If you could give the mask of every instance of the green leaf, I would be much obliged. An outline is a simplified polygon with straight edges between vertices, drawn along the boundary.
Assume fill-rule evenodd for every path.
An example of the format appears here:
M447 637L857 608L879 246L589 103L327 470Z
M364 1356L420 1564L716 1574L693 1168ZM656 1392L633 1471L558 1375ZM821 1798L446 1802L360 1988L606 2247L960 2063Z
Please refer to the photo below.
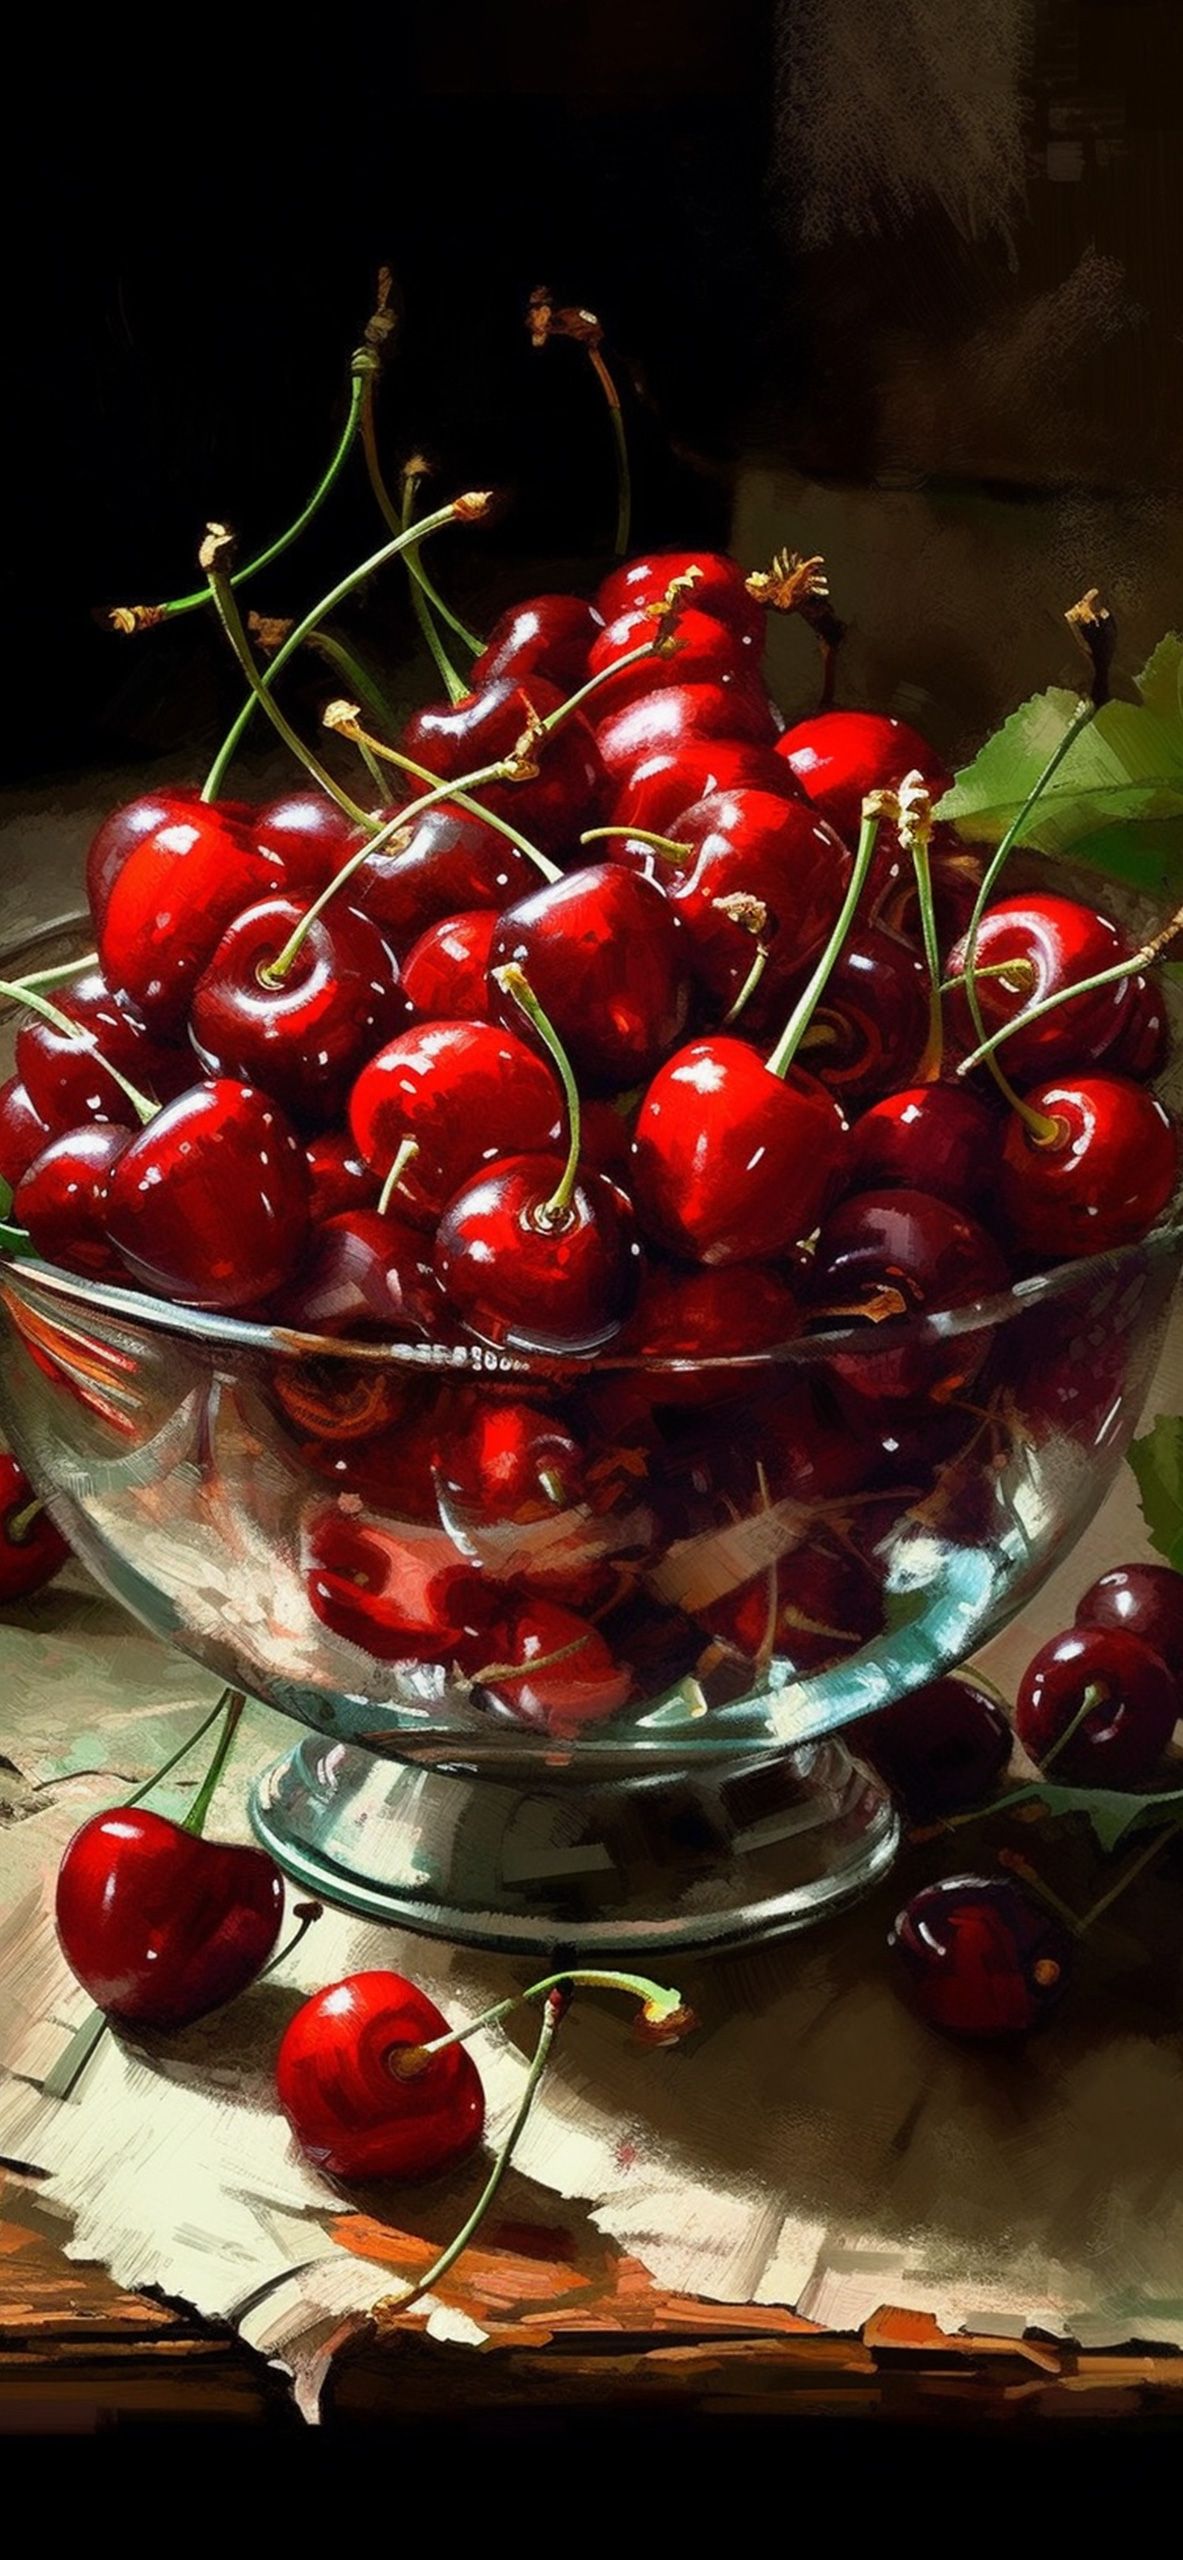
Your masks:
M1101 1850L1111 1853L1132 1831L1161 1822L1165 1828L1183 1805L1183 1788L1147 1794L1058 1784L1042 1779L1019 1791L1031 1800L1041 1801L1053 1816L1077 1813L1088 1818Z
M7 1221L12 1202L12 1187L0 1176L0 1222Z
M1163 1559L1176 1570L1183 1571L1183 1418L1162 1416L1155 1423L1150 1431L1133 1442L1128 1457L1138 1483L1140 1506L1150 1540Z
M34 1255L35 1249L28 1233L0 1219L0 1254L13 1259L29 1258Z

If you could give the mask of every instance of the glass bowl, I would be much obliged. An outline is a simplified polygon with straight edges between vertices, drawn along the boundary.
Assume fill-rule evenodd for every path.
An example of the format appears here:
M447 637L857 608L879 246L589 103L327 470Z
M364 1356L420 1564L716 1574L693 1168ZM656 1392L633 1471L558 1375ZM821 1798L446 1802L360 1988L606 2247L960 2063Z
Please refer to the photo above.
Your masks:
M72 1544L104 1585L156 1633L311 1730L255 1790L255 1830L288 1871L328 1899L475 1944L590 1952L723 1945L803 1924L860 1890L891 1861L898 1827L887 1794L840 1739L844 1728L967 1657L1023 1605L1093 1517L1123 1457L1149 1388L1183 1251L1183 1225L1063 1268L946 1315L847 1327L735 1358L557 1360L465 1347L332 1339L188 1311L32 1261L0 1263L0 1402L10 1442Z

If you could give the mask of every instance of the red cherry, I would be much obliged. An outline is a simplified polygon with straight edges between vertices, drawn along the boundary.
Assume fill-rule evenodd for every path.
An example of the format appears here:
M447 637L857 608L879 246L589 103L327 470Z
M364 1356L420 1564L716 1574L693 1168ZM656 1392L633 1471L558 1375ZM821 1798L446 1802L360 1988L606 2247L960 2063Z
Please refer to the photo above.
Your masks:
M175 823L187 821L201 804L195 787L175 786L148 793L110 812L99 824L88 851L86 870L87 899L96 928L101 927L111 890L130 853L142 840Z
M1047 1910L1036 1905L1008 1879L959 1876L929 1885L916 1894L896 1919L887 1943L898 1961L911 2002L930 2025L959 2036L989 2040L1021 2035L1043 2022L1067 1987L1072 1951L1066 1932Z
M314 1508L302 1525L300 1559L311 1610L329 1630L378 1660L442 1660L475 1646L482 1660L492 1616L505 1597L488 1580L459 1559L449 1537L439 1528L332 1505Z
M429 810L365 861L349 885L350 902L378 923L384 935L400 953L431 924L456 913L504 907L538 884L538 868L506 838L474 814L444 803ZM398 813L386 810L384 819Z
M677 837L679 816L719 793L750 789L798 804L803 797L789 768L770 747L725 737L721 739L693 739L643 758L616 788L611 815L615 823Z
M801 1049L811 1071L844 1106L856 1106L913 1080L923 1058L928 1030L928 977L920 955L912 945L881 927L867 926L849 935L817 1006Z
M873 1337L864 1356L855 1351L834 1355L834 1373L845 1388L876 1401L951 1393L975 1374L990 1345L986 1334L970 1330L945 1341L894 1342L890 1322L881 1347L874 1344L874 1329L886 1319L939 1312L993 1297L1006 1287L1009 1271L998 1245L974 1219L947 1202L917 1191L901 1189L849 1196L824 1220L807 1285L811 1300L832 1324L866 1323Z
M581 1125L581 1160L585 1167L604 1175L619 1187L628 1190L633 1129L631 1109L621 1109L618 1102L593 1097L583 1103Z
M792 1069L783 1079L770 1073L757 1053L739 1040L720 1036L691 1043L660 1068L641 1103L632 1151L637 1212L646 1231L670 1252L710 1265L779 1259L815 1228L838 1174L847 1129L835 1102L813 1078Z
M642 696L667 686L712 683L728 686L758 673L763 631L755 639L692 604L678 612L675 649L667 656L654 656L619 667L619 662L653 639L656 625L644 607L635 607L620 615L595 638L588 662L590 675L599 676L618 666L620 671L597 692L593 716L597 723Z
M647 692L596 724L596 742L616 796L640 767L663 753L679 756L693 742L742 741L770 745L776 734L775 720L767 697L752 683L740 679L725 686L719 683L672 684ZM627 823L639 823L631 809Z
M307 1230L307 1173L296 1136L271 1099L242 1082L222 1080L196 1086L163 1108L125 1147L112 1174L108 1211L108 1234L136 1280L147 1288L200 1308L228 1311L252 1305L278 1287L299 1263Z
M853 840L858 834L863 799L875 789L896 787L910 772L917 770L935 802L951 786L952 776L923 736L903 721L864 711L832 710L815 714L786 730L775 751L787 761L805 794L840 834Z
M1154 976L1139 972L1127 980L1127 1002L1120 1015L1116 1037L1105 1052L1104 1061L1108 1072L1131 1076L1140 1081L1152 1081L1165 1068L1171 1049L1169 1016L1160 982Z
M758 993L782 1013L792 976L814 956L837 915L849 875L851 858L841 840L802 803L742 786L731 792L719 792L683 812L677 822L677 841L691 848L682 870L664 873L670 901L687 932L696 978L724 1010L734 1002L750 973L757 939L769 953ZM765 910L766 921L751 929L719 903L738 898L752 900Z
M1111 1568L1089 1587L1077 1605L1076 1625L1132 1634L1155 1651L1183 1680L1183 1575L1165 1564L1136 1563Z
M1000 1167L1004 1126L985 1100L962 1085L915 1085L880 1098L854 1123L844 1161L843 1181L846 1192L904 1189L925 1192L965 1211L978 1212L995 1198Z
M549 1066L513 1033L487 1023L434 1022L398 1035L361 1071L350 1102L350 1125L363 1158L385 1179L405 1139L415 1139L419 1152L401 1174L395 1197L398 1210L416 1223L432 1225L465 1181L513 1147L537 1152L553 1148L562 1136L563 1122L559 1089Z
M481 1683L519 1722L538 1727L555 1739L574 1740L587 1726L607 1722L627 1704L633 1684L629 1667L615 1658L600 1632L586 1619L552 1601L533 1596L491 1631L500 1675Z
M30 1099L44 1121L58 1131L85 1121L132 1124L133 1115L127 1096L106 1069L112 1065L144 1092L164 1101L194 1081L193 1059L185 1047L167 1045L152 1036L136 1014L112 994L99 971L92 971L54 995L55 1008L94 1040L73 1039L42 1018L29 1018L23 1023L16 1042L16 1063Z
M130 1135L126 1126L87 1124L51 1142L30 1166L17 1187L13 1204L14 1221L27 1230L41 1259L97 1278L127 1278L120 1257L109 1241L106 1229L111 1176Z
M141 1807L123 1807L93 1818L70 1840L59 1871L56 1895L56 1930L67 1962L97 2007L124 2023L161 2028L181 2026L229 2002L258 1975L276 1943L283 1912L283 1881L271 1860L256 1848L208 1841Z
M97 932L101 963L107 985L129 998L154 1030L168 1034L182 1025L193 987L233 917L274 888L274 866L213 808L193 808L188 816L158 828L134 845L115 879Z
M730 1645L756 1666L775 1657L802 1678L860 1648L880 1617L880 1602L871 1577L856 1559L816 1544L786 1555L734 1592L723 1595L702 1616L712 1636Z
M593 604L569 594L542 594L507 609L496 621L470 674L474 689L504 680L518 682L540 675L566 695L578 689L587 678L590 647L602 628L601 618Z
M946 949L968 930L989 855L961 843L951 828L935 824L928 851L934 914L940 948ZM892 856L891 875L880 887L878 895L867 901L873 921L918 942L921 938L922 923L914 864L904 855L895 829L887 829L879 842L886 842ZM871 877L882 876L882 864L875 864Z
M525 732L532 713L543 719L561 706L564 696L542 677L531 677L528 683L500 681L465 696L458 704L433 706L413 714L404 736L407 754L445 780L456 779L511 754ZM603 769L594 737L582 713L570 716L540 747L538 778L514 784L491 784L481 788L481 804L504 815L544 852L559 851L593 821L603 793Z
M314 1228L346 1210L375 1206L382 1182L366 1163L348 1133L337 1131L319 1134L310 1139L304 1151L309 1178L309 1217Z
M1014 985L1004 978L977 977L977 994L988 1034L1070 985L1113 967L1127 957L1127 946L1111 919L1073 900L1045 892L1009 900L986 910L981 920L976 953L977 970L1020 963ZM1105 1055L1119 1035L1129 995L1126 979L1062 1004L1009 1039L1002 1055L1008 1074L1017 1082L1087 1065ZM965 997L957 991L950 998L950 1020L967 1049L976 1045L977 1036ZM951 952L946 974L956 978L964 975L965 942Z
M517 903L498 918L489 960L492 973L512 963L520 967L567 1050L576 1074L609 1091L631 1085L648 1075L678 1039L689 1006L689 972L680 926L663 892L654 883L611 863L598 863L572 873ZM503 1022L521 1022L520 1007L493 984L494 1005Z
M329 1219L314 1233L296 1273L269 1302L269 1319L289 1329L335 1336L431 1339L444 1333L446 1312L430 1258L430 1249L421 1231L400 1218L366 1208L348 1210Z
M447 2020L422 1991L397 1973L360 1973L321 1990L295 2014L284 2034L276 2064L279 2100L302 2149L322 2170L346 2180L385 2177L414 2180L439 2174L468 2156L482 2138L485 2104L477 2068L464 2045L451 2046L408 2077L397 2075L397 2056L447 2033Z
M613 570L603 582L595 598L596 608L606 625L614 622L620 615L663 600L672 582L696 571L688 596L690 605L730 624L738 634L762 645L766 620L763 608L748 593L743 568L729 556L708 550L678 551L635 557Z
M0 1451L0 1604L21 1599L46 1586L68 1561L70 1549L45 1508L39 1508L31 1519L24 1516L38 1500L24 1471L10 1454Z
M750 1367L742 1355L770 1351L792 1340L801 1330L801 1312L791 1289L774 1271L756 1266L746 1273L740 1290L727 1269L680 1270L654 1266L644 1274L636 1307L618 1344L618 1352L642 1359L685 1363L685 1369L639 1381L656 1405L703 1406L758 1390L766 1380L767 1363Z
M1077 1625L1044 1645L1027 1667L1016 1700L1015 1725L1020 1740L1037 1764L1054 1763L1054 1775L1065 1783L1138 1789L1154 1775L1169 1742L1180 1710L1179 1689L1165 1661L1141 1638L1125 1631Z
M443 1442L438 1461L439 1492L450 1510L485 1523L529 1521L579 1501L583 1490L585 1452L559 1417L515 1399L494 1402L481 1397L465 1430Z
M488 977L491 950L500 918L493 909L485 908L451 915L429 926L406 954L402 966L402 987L409 1002L420 1018L485 1019L490 1011Z
M0 1088L0 1178L14 1189L29 1166L58 1132L47 1124L36 1110L21 1080L13 1075Z
M1012 1729L998 1701L967 1673L942 1678L906 1694L881 1711L860 1720L854 1736L855 1747L900 1798L911 1823L924 1824L988 1799L1011 1756Z
M1003 1145L1001 1203L1016 1245L1040 1256L1067 1258L1112 1249L1142 1238L1169 1205L1179 1178L1179 1137L1175 1122L1154 1093L1130 1080L1100 1072L1041 1084L1023 1095L1024 1103L1057 1124L1057 1135L1047 1144L1037 1139L1016 1113L1012 1115Z
M374 923L345 905L335 905L311 922L293 960L278 985L266 977L306 913L298 899L276 896L249 907L231 922L210 958L194 991L190 1020L192 1043L206 1073L257 1083L298 1123L328 1123L342 1110L362 1061L409 1021L411 1008L399 984L397 964Z
M435 1269L448 1298L472 1331L493 1344L546 1352L586 1352L601 1346L618 1331L636 1296L640 1258L628 1198L595 1172L578 1174L566 1205L551 1212L550 1204L565 1175L564 1160L554 1156L518 1155L493 1164L458 1191L444 1212L435 1241Z
M252 836L259 851L271 862L275 875L273 886L301 897L315 897L357 849L363 836L354 820L324 793L307 787L286 793L253 813Z

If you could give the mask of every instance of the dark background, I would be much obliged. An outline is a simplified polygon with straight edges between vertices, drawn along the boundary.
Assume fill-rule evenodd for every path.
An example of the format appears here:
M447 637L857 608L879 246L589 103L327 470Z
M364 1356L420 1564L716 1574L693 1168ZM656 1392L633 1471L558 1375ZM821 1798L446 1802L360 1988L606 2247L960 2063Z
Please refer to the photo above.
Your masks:
M971 116L997 22L1017 31L1022 190L1009 227L892 191L891 124L950 118L925 71L924 43L947 44L958 0L773 9L762 0L500 0L502 4L336 18L331 35L271 19L255 53L170 25L167 50L119 27L47 50L8 135L11 463L4 551L12 615L4 768L27 794L94 769L190 766L238 700L207 616L123 643L96 626L90 607L186 589L206 516L223 515L254 545L294 513L330 451L379 262L395 266L406 312L381 409L388 466L422 443L437 461L439 490L495 481L510 499L498 527L437 554L437 576L479 617L521 585L595 579L611 526L610 454L598 394L577 348L530 351L520 313L534 283L602 312L626 394L637 482L636 538L726 539L730 523L771 542L823 530L837 596L855 620L854 689L887 701L932 695L953 743L1018 687L1065 674L1059 610L1100 565L1139 643L1175 611L1183 339L1178 283L1178 15L1173 0L989 0L966 17L957 110ZM880 81L881 216L812 238L808 163L792 124L804 46L859 40ZM376 538L360 464L311 537L264 579L251 601L278 613L306 603ZM396 580L365 608L369 638L411 694L432 692ZM991 566L1020 551L1035 600L1010 633ZM900 567L924 536L938 565L902 610Z

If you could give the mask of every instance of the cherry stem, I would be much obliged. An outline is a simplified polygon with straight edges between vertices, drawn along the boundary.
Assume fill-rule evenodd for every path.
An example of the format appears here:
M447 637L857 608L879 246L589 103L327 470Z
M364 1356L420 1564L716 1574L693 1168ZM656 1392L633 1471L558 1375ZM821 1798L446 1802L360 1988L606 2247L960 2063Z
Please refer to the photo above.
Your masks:
M614 824L597 827L583 832L579 840L582 845L617 838L624 838L646 845L674 864L682 864L694 850L689 842L678 841L644 828Z
M371 716L381 722L390 717L390 707L368 671L352 652L333 634L318 629L309 633L306 645L332 666L350 688L367 707Z
M408 548L411 538L400 532L343 578L293 629L274 656L261 681L268 697L279 673L311 635L368 578ZM207 803L216 799L222 788L228 768L255 711L257 698L253 689L222 744L207 777L201 797ZM469 493L421 520L414 529L413 541L421 542L438 529L454 523L476 521L488 511L488 493ZM367 816L364 822L371 826L375 822Z
M37 1519L42 1515L46 1506L43 1498L35 1497L27 1503L12 1509L4 1517L0 1527L5 1543L19 1546L26 1542Z
M210 1805L232 1750L245 1705L245 1697L241 1691L232 1689L227 1692L222 1733L200 1790L181 1827L189 1836L202 1837Z
M921 832L914 836L911 848L918 898L923 949L929 985L929 1023L926 1043L917 1072L918 1083L933 1083L939 1080L943 1064L944 1034L941 986L941 957L935 917L928 843Z
M600 691L622 671L651 658L674 654L677 643L657 629L653 638L626 652L609 666L601 669L539 723L540 734L550 737L557 727L582 708L586 701Z
M131 1104L141 1125L145 1126L155 1117L160 1105L144 1096L116 1067L103 1057L96 1034L87 1027L75 1021L24 982L0 979L0 995L34 1012L64 1036L91 1049L106 1071Z
M262 706L281 740L320 788L357 824L364 827L374 824L369 813L347 794L298 734L281 709L255 662L224 562L230 539L224 527L210 526L200 554L220 621L254 698Z
M1112 1906L1160 1852L1178 1833L1183 1826L1179 1821L1173 1821L1155 1834L1145 1850L1129 1863L1114 1885L1085 1911L1076 1924L1077 1934L1082 1935Z
M538 1224L547 1228L563 1223L569 1212L578 1172L581 1144L581 1104L576 1080L562 1040L531 988L523 970L514 962L493 970L497 985L514 1000L533 1025L556 1066L563 1090L568 1118L568 1152L562 1176L550 1198L534 1213Z
M829 940L814 971L777 1044L766 1063L769 1072L783 1078L790 1067L847 939L871 866L879 828L881 812L878 805L864 801L857 849L843 904Z
M392 532L402 532L400 516L384 480L377 448L373 388L371 381L362 411L361 426L362 447L371 488L380 512ZM484 643L463 622L439 592L423 566L416 544L405 553L407 566L416 585L438 616L475 658L481 653Z
M754 958L744 981L731 1006L724 1016L721 1028L727 1029L733 1026L739 1019L762 979L770 956L767 944L757 942Z
M412 608L421 633L443 683L450 703L454 707L464 699L470 688L466 679L459 674L449 657L434 620L426 594L414 573L415 552L412 548L404 554L404 564L408 571ZM414 528L418 489L422 474L413 464L407 466L402 477L401 530L408 533Z
M986 1041L986 1028L979 1001L976 982L976 952L983 915L1004 866L1026 823L1075 741L1094 718L1098 704L1091 699L1082 703L1004 834L983 875L976 897L966 936L963 984L978 1042ZM991 1058L990 1071L1003 1097L1038 1137L1032 1121L1043 1116L1030 1114L999 1067ZM1046 1130L1041 1143L1047 1143Z
M485 1686L525 1678L570 1658L580 1651L588 1639L582 1634L547 1654L532 1656L527 1660L519 1663L488 1663L472 1675L473 1686ZM561 1489L557 1498L552 1494L551 1499L562 1500Z
M211 1711L186 1739L160 1767L138 1785L132 1794L121 1800L125 1808L132 1808L154 1791L189 1754L229 1707L232 1693L228 1689L223 1691Z
M591 343L587 348L588 357L602 390L607 405L614 438L617 484L617 513L613 549L619 558L625 558L628 552L631 526L632 501L630 460L619 390L612 374L599 348Z
M989 980L1001 981L1016 993L1023 993L1035 984L1036 973L1032 963L1019 955L1008 961L980 966L975 969L975 982L980 983ZM942 980L941 988L942 997L965 990L965 981L960 974Z
M30 973L18 982L22 989L41 989L70 982L99 966L99 953L95 951L84 954L76 960L39 971Z
M496 2025L524 2003L546 1998L556 1992L570 1994L577 1989L604 1989L632 1997L640 2003L642 2025L658 2032L667 2027L680 2033L692 2021L679 1992L638 1974L614 1969L576 1968L551 1974L491 2005L462 2029L451 2030L428 2042L398 2050L391 2063L396 2077L413 2078L438 2054L471 2040L479 2032Z
M294 1912L298 1925L291 1936L254 1978L256 1984L267 1978L295 1953L312 1927L323 1917L323 1904L314 1901L294 1905Z
M449 2245L424 2273L392 2306L401 2314L435 2287L452 2268L472 2240L494 2202L510 2166L544 2072L569 1998L565 1987L557 1984L546 1999L536 2046L517 2109L485 2185L473 2209Z
M561 870L517 828L500 814L487 809L464 789L453 785L450 794L458 806L476 816L511 843L539 869L551 885L564 876ZM362 731L355 720L338 715L332 724L344 736L356 743L363 742L376 759L431 785L441 778L427 768L380 740Z
M377 1204L377 1213L383 1217L389 1213L392 1199L404 1171L420 1152L419 1141L407 1136L400 1144L379 1196Z
M233 573L232 584L237 587L271 564L294 543L314 519L336 483L352 449L362 415L365 392L365 382L355 373L352 379L349 410L338 444L325 472L303 509L278 538ZM136 631L202 608L212 601L208 585L187 595L147 608L116 608L107 616L110 626L122 632Z
M1081 1704L1067 1725L1043 1757L1039 1765L1044 1774L1048 1772L1089 1716L1099 1706L1105 1703L1109 1693L1103 1686L1091 1682L1086 1685Z
M370 857L403 832L431 807L453 797L453 786L445 780L387 821L345 861L304 913L277 958L258 972L261 982L268 987L280 987L299 954L311 928L339 892ZM483 766L462 779L469 786L512 777L504 762Z
M981 1063L991 1063L997 1049L1015 1033L1037 1023L1064 1004L1117 984L1153 964L1183 927L1183 908L1179 908L1162 929L1123 960L1087 978L1074 981L1050 994L1039 1004L1013 1016L961 1063L959 1072L965 1074Z

